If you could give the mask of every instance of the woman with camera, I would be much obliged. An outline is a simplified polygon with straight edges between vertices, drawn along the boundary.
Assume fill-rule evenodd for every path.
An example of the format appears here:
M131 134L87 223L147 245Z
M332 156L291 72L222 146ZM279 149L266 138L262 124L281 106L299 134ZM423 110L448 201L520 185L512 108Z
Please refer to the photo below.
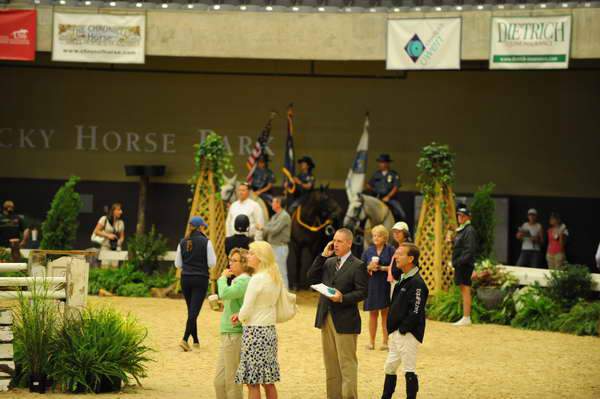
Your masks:
M123 212L121 203L114 203L107 214L99 219L92 235L92 241L95 243L100 245L100 250L116 250L120 251L125 237L124 233L125 227L123 220L121 219Z

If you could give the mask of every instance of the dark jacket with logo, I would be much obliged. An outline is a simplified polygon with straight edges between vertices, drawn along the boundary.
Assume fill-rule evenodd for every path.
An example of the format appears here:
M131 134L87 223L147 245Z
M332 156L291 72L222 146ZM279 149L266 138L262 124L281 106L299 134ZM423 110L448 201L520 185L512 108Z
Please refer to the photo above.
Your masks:
M458 231L454 240L454 244L452 258L452 264L454 268L462 268L473 267L476 259L477 253L478 241L477 234L473 226L469 223L463 228Z
M325 322L326 315L330 312L337 333L344 334L361 334L361 319L357 304L368 296L368 275L366 266L364 262L352 255L347 258L340 270L336 270L336 257L334 256L328 258L318 255L315 259L307 274L308 279L312 284L321 282L329 287L337 288L343 295L342 303L337 303L332 301L324 295L320 295L315 324L316 328L322 328Z
M190 239L192 242L192 247L191 251L187 251L187 240L183 239L180 243L180 248L182 259L182 275L188 275L209 277L208 257L207 254L208 240L206 236L197 231L191 234Z
M419 342L423 342L426 320L425 308L428 296L428 289L426 284L418 272L416 274L403 280L395 285L387 320L387 326L388 334L398 330L402 334L411 333Z

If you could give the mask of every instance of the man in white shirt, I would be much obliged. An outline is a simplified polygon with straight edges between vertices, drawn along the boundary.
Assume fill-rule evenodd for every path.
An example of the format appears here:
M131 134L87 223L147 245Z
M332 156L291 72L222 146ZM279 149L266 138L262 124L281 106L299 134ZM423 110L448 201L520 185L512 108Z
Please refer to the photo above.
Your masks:
M250 221L250 226L249 235L254 238L258 226L264 226L264 219L262 210L257 202L249 198L250 191L247 183L241 183L237 190L237 198L239 199L232 203L229 209L226 224L226 236L228 237L235 234L234 223L236 217L241 214L246 215Z

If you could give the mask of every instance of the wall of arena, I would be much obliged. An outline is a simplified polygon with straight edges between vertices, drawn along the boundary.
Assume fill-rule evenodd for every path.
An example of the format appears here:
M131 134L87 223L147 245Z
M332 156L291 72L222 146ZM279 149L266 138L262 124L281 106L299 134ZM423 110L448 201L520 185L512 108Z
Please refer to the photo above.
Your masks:
M582 8L558 9L474 11L425 13L421 12L379 13L298 13L190 12L159 10L147 10L147 54L154 56L313 60L385 60L386 19L463 16L462 60L487 60L489 56L490 30L490 17L495 16L534 16L571 14L573 18L572 46L571 57L575 59L600 58L600 41L593 39L600 37L600 8ZM90 13L89 9L62 7L38 6L38 51L51 51L52 45L51 29L53 8L58 11ZM138 13L140 11L99 9L99 12L116 13Z
M315 173L319 182L341 189L361 132L365 111L371 111L370 172L375 169L376 154L389 151L402 178L403 190L416 191L416 164L421 148L432 141L447 143L458 154L456 192L471 192L484 182L493 181L501 194L599 198L600 178L597 173L597 151L600 146L598 105L600 77L596 70L577 70L526 72L478 71L411 73L393 79L375 78L383 62L317 63L313 66L319 77L309 77L308 63L202 59L149 58L146 66L123 71L111 66L72 69L40 59L30 68L3 66L0 75L0 87L9 95L0 110L0 154L6 167L0 168L0 177L62 179L73 173L85 180L108 181L133 181L124 174L124 164L166 164L168 174L156 182L185 183L193 171L193 145L211 130L227 137L238 174L243 174L245 158L272 109L281 112L274 124L270 148L273 153L272 169L281 170L286 130L285 110L289 102L295 103L295 144L298 155L310 154L318 164Z

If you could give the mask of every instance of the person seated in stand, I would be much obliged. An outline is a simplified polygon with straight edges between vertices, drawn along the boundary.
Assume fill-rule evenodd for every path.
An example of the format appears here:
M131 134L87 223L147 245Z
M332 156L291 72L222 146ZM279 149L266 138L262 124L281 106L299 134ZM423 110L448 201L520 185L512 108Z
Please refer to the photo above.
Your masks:
M10 200L6 200L3 204L2 212L0 214L0 247L13 248L24 248L26 245L29 238L29 229L25 228L24 216L20 215L15 212L15 206L14 202Z
M392 160L388 154L380 154L376 160L378 163L378 169L373 175L367 184L367 193L368 191L388 205L393 215L395 220L406 220L406 215L400 203L397 195L400 184L398 173L395 171L390 169L390 164Z
M315 178L312 173L316 165L310 156L303 156L298 161L301 172L294 177L295 190L293 194L294 199L292 201L289 208L289 214L291 215L304 200L307 195L311 192L315 184ZM284 186L287 188L287 181Z
M268 155L265 154L258 158L256 167L251 177L250 187L252 191L264 201L267 206L271 203L273 196L272 190L275 177L272 171L268 167Z

